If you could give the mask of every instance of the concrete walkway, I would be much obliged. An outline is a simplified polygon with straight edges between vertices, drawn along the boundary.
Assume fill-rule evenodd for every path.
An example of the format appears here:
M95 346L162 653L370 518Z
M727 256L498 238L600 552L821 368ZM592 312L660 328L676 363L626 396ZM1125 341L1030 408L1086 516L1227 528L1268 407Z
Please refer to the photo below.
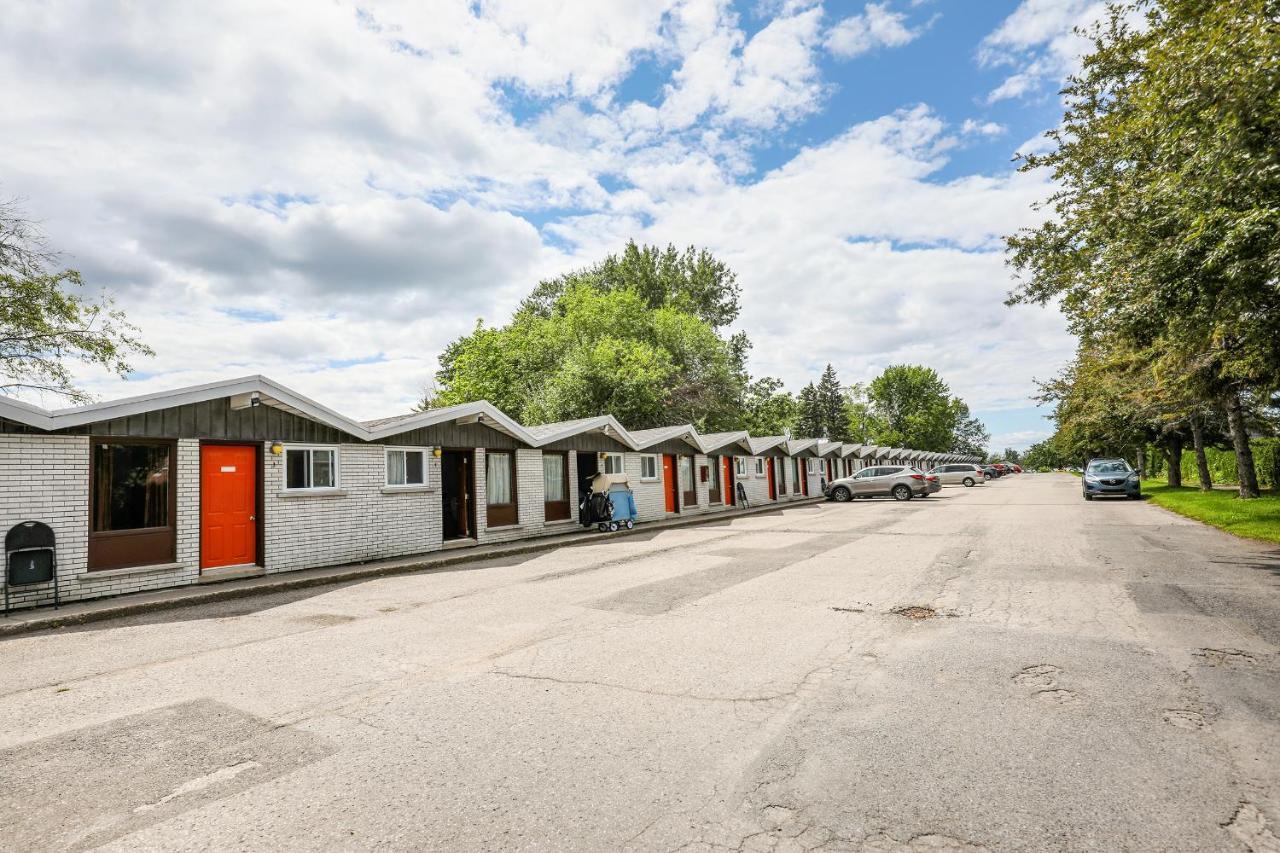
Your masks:
M161 610L191 606L303 588L337 584L391 575L484 568L489 562L514 555L533 553L561 547L599 543L601 536L635 536L673 528L697 525L815 503L823 498L808 499L669 518L637 525L634 529L608 534L575 526L571 532L518 541L444 550L406 557L217 581L204 580L197 585L69 603L56 610L50 606L13 611L5 618L0 618L0 638L8 636Z

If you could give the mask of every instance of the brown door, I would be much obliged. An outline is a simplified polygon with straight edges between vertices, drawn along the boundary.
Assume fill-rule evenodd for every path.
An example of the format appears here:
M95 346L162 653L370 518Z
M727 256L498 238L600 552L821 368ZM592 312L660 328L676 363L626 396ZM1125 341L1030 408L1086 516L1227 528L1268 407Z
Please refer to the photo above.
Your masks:
M201 569L254 564L257 559L257 509L258 479L257 446L207 444L201 446L201 479L200 496L201 518Z
M723 479L721 475L721 464L720 457L713 456L708 458L708 495L710 504L718 504L722 503L722 491L721 493Z
M441 486L443 521L442 537L446 540L475 537L475 529L473 452L469 450L444 450L441 455Z
M691 507L697 505L697 494L696 489L694 457L688 455L679 457L680 473L685 487L682 492L681 507Z
M544 491L544 517L546 521L565 520L571 518L568 482L568 458L566 453L543 452Z
M665 512L672 513L677 512L677 489L675 463L675 457L665 453L662 458L665 505Z
M767 479L768 495L770 500L777 500L777 493L775 481L775 475L773 459L765 459Z

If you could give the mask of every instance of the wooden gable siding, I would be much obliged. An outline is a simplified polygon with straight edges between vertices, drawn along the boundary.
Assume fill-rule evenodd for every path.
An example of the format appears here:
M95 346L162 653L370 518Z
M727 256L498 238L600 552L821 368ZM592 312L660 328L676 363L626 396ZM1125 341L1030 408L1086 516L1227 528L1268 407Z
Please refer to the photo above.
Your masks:
M672 439L648 447L638 452L646 454L700 455L701 451L682 439Z
M572 436L543 446L543 450L554 451L604 452L613 453L633 452L630 447L600 432L596 431Z
M481 424L462 424L446 423L416 429L383 438L378 443L399 446L421 446L465 449L470 448L512 449L527 447L524 443L504 433Z

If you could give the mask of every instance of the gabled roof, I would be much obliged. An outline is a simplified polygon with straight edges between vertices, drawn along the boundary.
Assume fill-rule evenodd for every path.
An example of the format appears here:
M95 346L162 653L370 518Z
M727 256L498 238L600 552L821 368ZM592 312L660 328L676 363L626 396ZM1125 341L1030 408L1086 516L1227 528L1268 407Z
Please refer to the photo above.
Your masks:
M364 438L375 440L403 433L415 429L450 422L465 423L478 423L506 434L526 444L533 445L533 437L521 425L487 401L482 400L370 421L363 424L369 433Z
M857 456L863 447L864 445L848 443L843 443L840 452L841 457Z
M0 416L43 430L57 430L190 404L231 397L233 407L248 408L254 405L268 405L325 424L362 440L375 440L420 427L451 421L482 423L528 444L532 444L532 438L519 424L485 400L364 422L354 420L259 374L116 400L56 410L48 410L5 397L0 397Z
M635 449L640 450L671 440L683 440L700 451L702 447L700 440L695 428L689 424L633 431L629 434L634 441Z
M817 456L817 439L808 438L810 439L791 439L787 441L785 446L787 454L793 456L806 452L813 456Z
M731 444L737 444L747 451L752 452L749 445L750 437L746 430L703 434L701 438L704 452L711 452L725 447Z
M875 445L861 445L858 450L857 453L860 458L875 458L878 453L882 448Z
M53 410L49 410L6 397L0 397L0 416L43 430L62 429L226 397L241 398L245 408L255 404L271 406L306 417L361 438L367 430L362 424L297 393L263 376L253 375L115 400Z
M611 414L592 417L526 427L526 431L533 437L535 446L542 446L574 436L591 432L601 432L627 446L636 449L636 445L630 433Z
M757 455L763 452L779 446L785 445L788 440L785 435L776 435L763 437L749 436L747 440L748 448L753 455Z
M819 457L824 457L830 455L840 455L840 451L842 446L841 442L835 442L824 440L819 440L816 446L816 451Z

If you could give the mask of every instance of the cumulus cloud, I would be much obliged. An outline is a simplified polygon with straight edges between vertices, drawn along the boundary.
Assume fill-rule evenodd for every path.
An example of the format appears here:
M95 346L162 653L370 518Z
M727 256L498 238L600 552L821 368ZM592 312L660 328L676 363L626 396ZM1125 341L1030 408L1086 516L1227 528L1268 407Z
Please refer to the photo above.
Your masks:
M980 62L988 66L1007 66L1015 70L985 97L988 103L1017 98L1041 91L1046 84L1054 84L1077 69L1081 58L1089 49L1089 42L1075 31L1086 29L1106 14L1106 4L1100 0L1022 0L1021 4L980 44L978 55Z
M831 360L848 380L867 379L888 363L909 360L936 365L960 392L990 407L1024 407L1029 375L1049 375L1069 348L1057 318L1047 312L1006 312L997 306L1008 286L999 239L1022 225L1030 201L1044 194L1043 176L1016 173L939 179L948 151L965 137L995 138L1004 128L974 120L952 127L925 105L904 108L812 141L765 174L757 173L756 149L821 110L829 87L820 70L823 48L842 56L907 43L920 32L882 2L833 25L813 0L776 0L744 22L727 0L534 2L530 0L329 2L300 13L285 2L102 6L86 0L53 0L8 9L0 31L0 79L8 82L0 132L5 141L0 192L28 197L28 209L91 284L109 286L157 353L127 387L93 370L81 375L90 389L109 397L248 373L265 373L354 415L372 417L401 411L418 398L443 347L481 318L500 323L537 280L595 260L630 239L705 245L734 266L744 290L741 326L757 344L751 366L799 386ZM626 97L626 80L641 67L659 79L648 99ZM989 45L1015 51L1040 49L1003 34ZM942 322L974 329L972 339L937 332Z
M852 15L839 21L828 31L825 41L826 48L835 56L842 59L851 59L880 47L898 47L908 44L920 35L925 27L911 28L906 24L907 14L892 11L887 3L868 3L861 14Z

